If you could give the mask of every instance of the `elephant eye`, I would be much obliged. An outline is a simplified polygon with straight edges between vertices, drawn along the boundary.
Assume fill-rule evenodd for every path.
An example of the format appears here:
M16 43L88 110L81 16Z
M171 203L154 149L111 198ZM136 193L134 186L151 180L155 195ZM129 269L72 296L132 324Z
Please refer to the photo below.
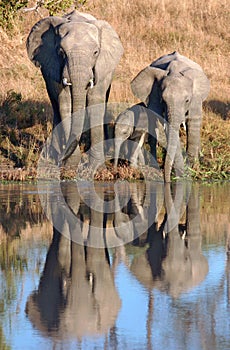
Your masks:
M97 50L94 51L94 56L98 56L99 52L98 48Z
M63 57L64 59L65 57L65 52L64 51L60 46L59 51L59 55Z
M186 98L185 102L188 103L189 103L189 98Z

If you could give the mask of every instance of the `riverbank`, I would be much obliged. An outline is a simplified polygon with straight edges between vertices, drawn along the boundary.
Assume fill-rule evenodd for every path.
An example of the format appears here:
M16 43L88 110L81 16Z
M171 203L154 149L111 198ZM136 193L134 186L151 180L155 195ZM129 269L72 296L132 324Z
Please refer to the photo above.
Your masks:
M117 69L111 89L110 102L123 102L131 104L138 102L131 93L130 82L135 75L152 61L162 55L176 50L192 59L201 65L211 82L211 90L203 108L203 120L201 134L201 156L200 163L190 174L194 179L204 181L230 180L230 122L229 99L230 94L229 79L229 49L230 45L229 26L230 21L227 1L209 0L203 4L196 1L180 0L176 2L168 0L162 1L119 1L112 3L108 1L94 0L85 3L82 9L98 18L107 20L115 29L118 33L124 46L125 52ZM12 30L7 32L0 28L0 37L3 49L0 53L0 157L0 180L6 181L11 180L20 181L35 180L37 175L37 164L42 147L51 131L52 125L52 113L44 82L38 69L36 69L28 59L25 47L26 39L32 25L47 14L45 10L39 14L34 12L23 13L15 22ZM138 179L138 173L143 174L138 170L129 169L125 168L120 169L122 178L125 173L127 178ZM107 175L103 172L96 175L96 179L113 179L113 172L109 167ZM66 170L64 177L69 177Z

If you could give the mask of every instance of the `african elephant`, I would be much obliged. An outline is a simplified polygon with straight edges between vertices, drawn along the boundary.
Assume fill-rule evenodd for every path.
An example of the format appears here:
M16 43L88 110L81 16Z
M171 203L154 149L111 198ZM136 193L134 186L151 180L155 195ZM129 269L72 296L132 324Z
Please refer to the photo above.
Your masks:
M53 109L54 116L53 121L53 129L62 121L62 125L51 144L56 151L56 157L60 163L64 162L74 154L79 162L79 143L87 116L90 124L91 143L90 164L96 164L103 159L104 121L105 106L108 99L113 73L123 53L123 47L117 34L111 26L104 20L99 20L88 14L74 11L62 17L48 17L41 20L33 26L27 40L27 49L30 60L40 68L46 84L47 90Z
M157 115L142 103L133 106L127 109L123 112L119 114L115 122L114 137L114 146L115 150L114 159L114 166L117 167L118 160L120 151L126 140L130 140L127 142L128 154L128 159L133 165L137 165L138 159L139 157L139 161L142 165L146 163L145 162L144 156L142 151L142 147L145 141L149 141L151 155L150 160L150 165L152 166L156 165L156 155L157 123Z
M210 88L210 84L208 79L199 65L191 60L181 55L177 52L173 52L159 58L145 68L132 80L131 85L132 91L141 101L145 102L146 106L161 116L165 118L166 123L167 145L167 152L164 167L164 177L166 182L170 182L170 177L173 164L177 175L183 174L184 170L184 164L179 139L179 128L182 123L186 123L187 143L187 155L190 166L193 166L198 157L200 145L200 130L202 115L202 102L207 98Z
M103 238L103 212L99 201L92 203L91 192L86 191L84 185L82 192L75 182L61 183L61 191L57 194L59 198L62 191L64 202L55 201L55 194L48 189L48 194L41 194L47 202L42 204L48 206L53 220L53 237L47 254L43 272L38 287L28 298L25 311L32 324L44 335L52 339L62 341L76 339L80 341L85 336L95 336L107 334L114 325L121 306L121 301L114 281L115 277L113 267L107 247L101 245L99 241ZM92 208L88 208L86 204L88 199ZM95 248L98 243L101 248Z
M93 336L106 334L114 324L120 308L121 302L115 286L112 268L108 258L108 254L107 250L95 248L85 247L69 240L54 229L53 239L48 252L42 276L37 290L32 293L27 300L26 309L26 313L33 326L46 336L55 339L63 340L74 339L81 339L85 336Z
M139 232L147 231L148 207L151 201L149 194L159 190L159 184L150 185L150 183L133 183L121 182L114 188L115 184L95 185L95 193L93 194L94 183L72 182L63 182L57 185L49 184L46 191L41 183L41 204L48 212L48 218L52 217L53 225L53 237L47 254L43 272L37 289L31 293L27 300L25 312L33 326L46 337L53 341L58 342L65 348L65 343L76 339L80 343L86 336L107 336L108 332L114 327L121 306L121 302L115 281L116 275L116 267L123 255L125 241L137 238ZM156 210L152 208L152 217ZM114 250L107 248L117 246ZM113 189L115 189L116 194L114 197Z
M208 263L206 257L203 255L201 246L202 240L200 229L199 206L199 200L198 187L192 184L190 196L186 208L186 216L185 223L180 222L181 214L181 210L184 204L184 195L188 190L188 184L176 184L176 192L173 199L170 184L166 183L164 190L164 196L166 213L159 227L156 223L149 225L148 235L146 242L148 247L144 254L137 256L132 263L130 269L137 279L148 289L156 288L170 295L174 298L179 297L181 293L185 292L193 288L202 282L208 273Z

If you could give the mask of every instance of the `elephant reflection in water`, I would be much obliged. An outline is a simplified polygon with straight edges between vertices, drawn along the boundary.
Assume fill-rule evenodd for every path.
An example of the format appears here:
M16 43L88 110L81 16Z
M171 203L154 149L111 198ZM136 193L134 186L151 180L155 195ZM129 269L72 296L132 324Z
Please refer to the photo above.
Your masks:
M123 244L132 242L133 245L142 245L143 240L145 240L148 232L149 225L156 225L157 217L163 206L164 199L163 196L163 182L150 182L140 182L132 183L122 182L118 184L119 186L117 193L121 192L122 195L116 197L117 202L115 202L115 209L120 208L120 210L115 210L113 221L113 227L116 235L111 235L110 244L116 245L116 253L121 257L124 264L129 268L130 264L129 258L126 253L126 246ZM129 197L130 201L127 201L127 197Z
M59 215L59 219L56 223L59 229L53 227L53 238L47 255L43 273L40 279L38 290L32 293L28 299L26 308L26 312L33 325L46 336L61 340L76 339L80 341L83 336L93 336L106 334L112 326L113 327L121 305L120 299L114 283L114 276L107 248L96 248L84 245L84 239L83 234L84 226L76 217L85 216L87 222L89 216L85 204L81 206L79 194L76 191L78 187L74 184L63 184L63 193L66 203L75 215L75 221L65 213L66 208L57 208L57 204L50 197L49 201L50 207L49 209L52 213L54 221ZM93 227L101 224L102 215L93 212L90 217L91 223L91 230L89 239L93 239ZM74 242L75 238L79 243Z
M150 246L143 255L134 258L130 270L142 284L150 290L156 288L162 291L166 292L174 298L177 298L182 293L196 286L203 281L208 272L208 264L206 258L202 255L199 213L199 197L197 187L193 184L186 209L186 220L185 225L178 224L181 216L181 209L183 206L184 187L182 183L176 185L176 192L173 200L170 184L165 184L164 196L166 213L159 228L155 223L149 227L148 234L146 241Z
M107 250L85 247L73 242L69 246L69 250L63 249L67 242L62 241L69 240L54 229L53 240L47 255L45 267L39 285L38 290L31 295L27 301L26 312L33 325L45 335L57 338L62 340L71 338L80 339L85 335L98 335L106 333L114 324L120 307L120 300L114 284L114 278L109 263Z
M148 248L144 254L135 256L129 266L131 271L148 289L157 288L176 298L183 292L200 283L208 273L208 264L201 251L201 239L199 227L199 199L196 186L192 187L186 212L186 225L178 225L185 189L184 184L176 184L176 192L173 199L170 184L156 183L138 183L128 184L123 182L114 189L113 184L105 190L103 186L99 186L98 196L93 195L93 185L88 184L80 190L76 183L61 183L62 189L63 203L59 193L56 199L52 197L54 191L50 190L51 196L48 206L54 222L53 239L47 255L45 266L38 289L28 298L26 312L33 325L45 335L59 339L81 339L86 335L92 336L106 333L114 326L121 304L114 280L117 252L124 254L124 249L115 251L111 265L108 247L117 247L133 239L133 244L139 245L148 244ZM165 202L166 213L159 228L157 222L163 202Z
M123 249L116 248L111 265L108 247L117 247L135 238L139 233L147 229L147 208L149 204L148 193L145 184L128 184L124 182L116 185L115 192L113 183L105 190L102 185L97 187L97 196L94 192L94 186L91 182L83 186L68 182L60 184L60 192L56 194L52 187L48 191L50 198L41 198L42 204L53 223L53 239L48 252L44 269L39 285L38 290L32 293L27 302L26 312L32 324L44 334L48 336L63 340L72 338L80 340L85 335L91 336L101 334L105 334L113 327L120 308L121 302L114 281L114 273L117 262L117 258Z

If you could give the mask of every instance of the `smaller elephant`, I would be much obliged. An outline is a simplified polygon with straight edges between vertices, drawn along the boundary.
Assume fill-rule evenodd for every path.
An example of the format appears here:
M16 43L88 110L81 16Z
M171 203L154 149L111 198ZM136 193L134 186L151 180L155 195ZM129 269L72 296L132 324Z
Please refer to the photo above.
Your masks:
M118 115L115 123L114 138L115 136L114 145L115 150L114 161L114 166L117 167L118 160L121 149L125 144L125 141L128 140L126 144L127 148L126 152L128 160L135 166L138 164L138 160L141 165L145 164L145 159L143 154L142 147L147 140L150 146L151 157L150 155L150 165L155 167L156 163L156 150L157 128L157 121L158 117L153 111L149 109L142 103L136 105L134 105Z
M154 288L166 293L174 299L179 298L181 294L190 290L199 285L205 278L209 269L208 262L202 251L202 237L200 229L200 206L199 187L193 184L190 188L190 182L178 182L174 188L168 183L164 184L163 192L164 200L165 214L162 221L161 214L156 218L158 219L148 226L148 231L145 241L142 236L135 243L142 246L147 246L147 249L143 249L143 253L135 256L130 266L130 270L135 277L150 291ZM181 222L181 216L184 206L184 193L190 193L186 209L186 213L183 217L185 224ZM149 208L151 214L154 201L151 201ZM154 191L150 192L154 195Z
M132 80L131 85L133 94L146 104L147 107L165 119L166 124L167 144L167 152L164 167L164 180L169 183L173 164L177 175L182 175L184 171L184 163L181 150L179 136L179 129L181 124L186 123L187 143L187 154L189 165L192 167L198 158L200 147L200 129L202 117L202 102L207 98L210 88L210 84L208 79L200 66L196 63L186 57L181 55L177 52L173 52L159 58L145 68Z

